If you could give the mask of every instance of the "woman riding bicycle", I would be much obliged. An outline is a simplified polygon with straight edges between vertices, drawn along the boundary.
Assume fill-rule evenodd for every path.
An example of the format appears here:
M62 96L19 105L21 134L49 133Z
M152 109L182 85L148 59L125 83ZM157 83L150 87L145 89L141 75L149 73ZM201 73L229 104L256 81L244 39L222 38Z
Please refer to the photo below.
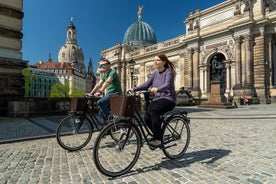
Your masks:
M161 126L161 122L160 115L164 114L169 111L173 110L176 104L176 97L175 86L174 82L176 71L175 73L175 68L172 62L168 59L166 55L161 53L154 57L154 61L153 65L158 71L153 72L150 77L145 83L131 89L131 91L137 91L146 90L151 87L150 92L154 95L152 101L149 105L147 109L145 114L144 119L148 126L151 130L153 134L153 139L149 142L149 146L156 148L161 146L162 135Z

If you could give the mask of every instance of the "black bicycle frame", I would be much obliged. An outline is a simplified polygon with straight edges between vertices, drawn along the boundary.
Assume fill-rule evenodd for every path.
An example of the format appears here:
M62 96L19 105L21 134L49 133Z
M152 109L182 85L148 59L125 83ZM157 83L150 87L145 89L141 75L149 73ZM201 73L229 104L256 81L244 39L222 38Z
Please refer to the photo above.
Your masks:
M80 121L80 126L76 128L78 133L79 129L80 128L85 118L86 118L91 125L92 125L94 131L94 128L99 129L100 129L98 125L100 124L100 120L96 117L96 115L94 111L95 111L94 104L95 103L96 99L92 98L86 98L87 102L87 104L85 106L84 110L81 114ZM95 100L95 101L93 101L91 100Z

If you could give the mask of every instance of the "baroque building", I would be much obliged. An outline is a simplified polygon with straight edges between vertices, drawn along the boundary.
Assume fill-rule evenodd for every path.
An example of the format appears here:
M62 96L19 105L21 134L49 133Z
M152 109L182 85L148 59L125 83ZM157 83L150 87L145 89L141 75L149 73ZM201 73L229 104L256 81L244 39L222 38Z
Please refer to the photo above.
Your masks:
M23 36L22 29L22 20L25 14L22 12L23 6L23 0L11 0L5 1L1 0L0 5L0 85L0 115L6 115L7 111L7 102L8 97L24 97L24 81L22 71L27 65L27 61L22 61L22 55L21 51L22 47L22 40Z
M127 30L125 34L123 43L119 43L112 47L102 51L101 56L110 60L114 69L119 73L123 89L124 90L131 88L131 84L140 84L144 82L152 72L152 65L154 56L160 52L165 53L171 61L175 64L177 73L175 81L177 90L181 87L185 87L190 88L193 96L199 99L208 99L211 92L211 82L214 78L214 72L219 65L220 70L221 90L226 97L239 98L245 96L249 97L253 103L266 103L267 99L276 100L276 32L275 28L276 22L276 2L273 0L228 0L202 11L197 9L189 14L184 21L185 27L185 34L179 36L162 42L156 42L154 32L147 23L142 21L142 7L139 7L137 15L139 20L132 24ZM135 69L132 77L129 77L130 73L128 64L130 60L135 61Z
M92 87L95 83L95 77L93 71L92 59L90 59L87 73L85 69L84 56L81 47L78 46L77 41L77 31L72 19L71 17L71 21L67 28L66 33L66 43L60 48L58 56L58 62L53 62L50 55L47 62L40 61L33 65L38 68L44 70L48 70L55 73L59 80L63 84L69 84L69 94L72 94L73 91L77 89L82 89L86 92L90 91Z

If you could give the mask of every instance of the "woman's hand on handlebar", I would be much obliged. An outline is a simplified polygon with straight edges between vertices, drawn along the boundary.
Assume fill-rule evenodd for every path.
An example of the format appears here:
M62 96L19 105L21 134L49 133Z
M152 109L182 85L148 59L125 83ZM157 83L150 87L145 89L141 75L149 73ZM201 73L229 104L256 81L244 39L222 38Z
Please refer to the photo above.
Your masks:
M153 86L150 90L150 93L156 94L158 90L158 88L154 87Z
M134 90L133 89L129 89L128 91L127 89L127 94L134 95Z

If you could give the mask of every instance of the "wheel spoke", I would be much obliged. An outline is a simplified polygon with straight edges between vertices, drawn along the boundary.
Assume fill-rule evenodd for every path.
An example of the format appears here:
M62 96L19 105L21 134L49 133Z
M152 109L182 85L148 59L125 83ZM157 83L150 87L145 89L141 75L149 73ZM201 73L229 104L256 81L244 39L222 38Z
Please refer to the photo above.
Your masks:
M178 158L182 156L186 151L188 147L190 139L190 131L189 124L183 118L179 117L174 117L166 124L164 128L163 141L164 148L163 149L164 154L169 158L172 159Z
M57 129L57 133L56 134L59 145L63 148L70 151L75 151L80 149L87 145L91 138L92 134L92 126L88 121L87 119L84 119L81 123L80 116L76 116L70 115L63 119L59 125Z
M141 144L141 139L139 136L138 129L133 127L134 126L129 126L128 122L123 121L119 121L119 122L111 124L104 128L98 136L94 145L93 154L95 164L98 170L102 173L108 176L114 177L119 176L128 172L134 165L137 161L140 154Z

